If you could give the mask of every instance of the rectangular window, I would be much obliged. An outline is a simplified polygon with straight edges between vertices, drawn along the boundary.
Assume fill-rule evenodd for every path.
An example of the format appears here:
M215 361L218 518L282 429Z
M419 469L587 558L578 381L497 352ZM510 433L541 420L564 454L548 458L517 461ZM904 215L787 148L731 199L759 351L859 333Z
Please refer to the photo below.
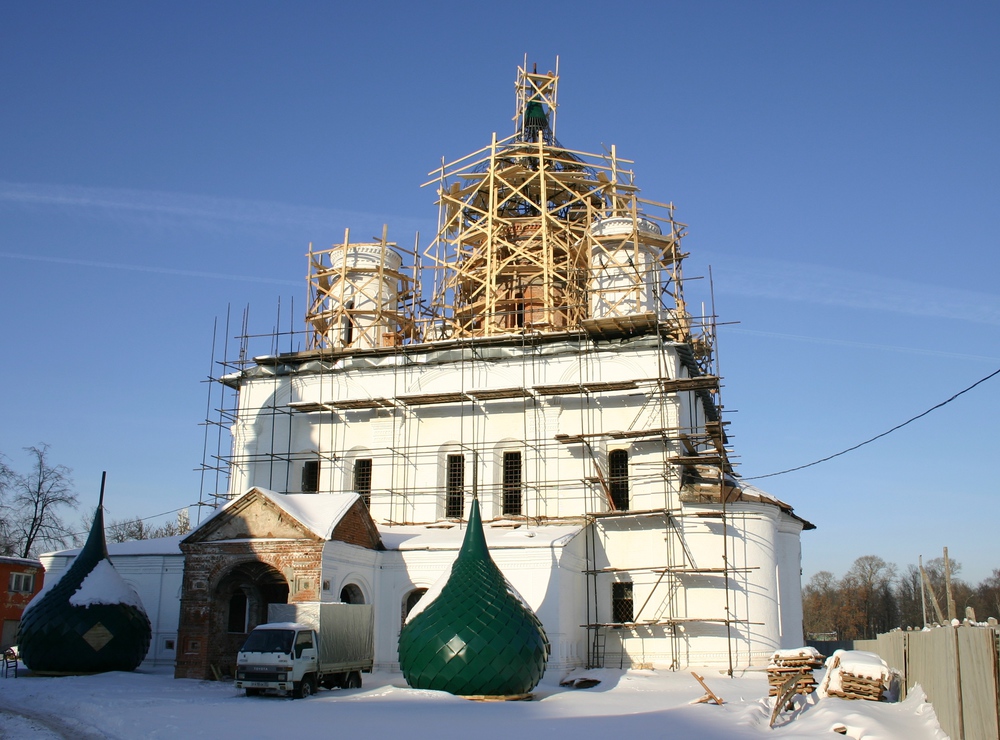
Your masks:
M32 593L34 589L34 574L24 573L11 573L9 580L9 591L13 593Z
M502 515L520 515L522 511L522 460L520 452L503 452Z
M319 460L309 460L304 462L302 470L301 489L302 492L318 492L319 488Z
M610 451L608 458L609 471L608 482L612 501L615 509L621 511L629 510L628 451L622 449Z
M617 582L612 584L612 622L621 623L630 623L634 621L633 604L633 584L630 582Z
M354 466L354 481L353 490L360 495L366 506L370 507L372 476L372 459L356 459Z
M464 512L464 456L459 454L447 455L446 484L446 518L455 519L462 519Z

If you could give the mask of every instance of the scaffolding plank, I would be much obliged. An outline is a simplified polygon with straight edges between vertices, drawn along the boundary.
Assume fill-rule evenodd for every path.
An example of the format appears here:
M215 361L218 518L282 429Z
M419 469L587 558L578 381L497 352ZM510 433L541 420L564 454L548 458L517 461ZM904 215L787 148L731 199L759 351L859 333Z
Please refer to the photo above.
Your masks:
M585 319L580 322L582 327L590 336L615 337L650 332L657 328L659 321L655 312L645 312L647 313Z
M586 382L582 384L585 390L589 392L599 392L621 390L629 390L637 388L637 383L633 380L623 380L619 381Z
M293 402L290 402L286 405L294 411L306 413L309 412L326 411L330 409L325 403L310 401L297 401Z
M525 398L532 397L532 393L528 389L521 387L513 387L511 388L489 389L477 389L469 391L468 395L477 400L489 400L506 399Z
M445 392L443 393L412 394L396 396L396 400L408 406L415 405L425 405L455 403L459 403L464 401L468 398L464 392Z
M720 466L723 462L723 457L716 455L698 455L694 456L681 456L669 458L666 462L677 465L687 465Z
M541 395L563 395L580 393L585 390L581 384L578 383L574 384L564 384L542 385L533 386L532 390Z
M328 405L333 408L341 410L358 410L382 408L390 408L394 406L391 400L385 398L377 397L378 398L358 399L348 399L332 402Z
M719 377L709 375L685 378L669 379L663 379L659 381L661 389L665 392L676 392L702 390L717 390L719 386Z

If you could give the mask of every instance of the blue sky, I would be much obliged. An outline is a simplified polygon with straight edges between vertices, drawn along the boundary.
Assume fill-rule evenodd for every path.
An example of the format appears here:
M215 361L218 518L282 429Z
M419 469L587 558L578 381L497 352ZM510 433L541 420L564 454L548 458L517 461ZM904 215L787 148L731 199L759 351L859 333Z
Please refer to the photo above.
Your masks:
M559 139L569 147L593 152L615 143L649 199L673 202L689 227L687 276L713 275L723 393L742 474L750 478L807 463L865 440L923 411L1000 368L997 217L1000 198L1000 7L994 2L634 2L626 12L606 3L553 2L532 6L460 3L47 3L4 3L0 11L0 279L4 390L0 450L23 467L22 446L48 442L53 460L73 468L78 491L89 507L106 468L110 518L151 515L197 501L212 337L214 319L250 304L250 331L270 332L280 300L283 326L304 312L307 245L339 242L346 227L367 239L388 223L390 238L409 246L417 230L426 245L437 221L427 172L512 130L514 75L525 53L544 70L560 57ZM857 556L874 552L903 566L948 550L974 582L996 569L996 479L992 473L1000 386L999 377L888 437L823 465L758 482L819 526L804 536L804 580L822 568L842 574ZM712 304L709 281L688 283L691 305Z

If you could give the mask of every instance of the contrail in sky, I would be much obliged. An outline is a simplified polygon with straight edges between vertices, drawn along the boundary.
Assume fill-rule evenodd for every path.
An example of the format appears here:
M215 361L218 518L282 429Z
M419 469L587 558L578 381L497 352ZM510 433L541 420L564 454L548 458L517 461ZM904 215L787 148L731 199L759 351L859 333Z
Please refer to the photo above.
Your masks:
M880 351L886 351L945 357L964 360L983 361L993 363L1000 362L1000 358L981 355L973 355L923 348L908 347L830 338L804 336L754 330L732 327L724 327L720 329L720 334L729 332L801 342L852 347Z
M270 278L222 273L216 273L130 264L77 259L75 258L49 257L0 252L0 257L6 258L65 264L72 264L91 267L174 275L221 280L229 280L299 286L304 285L304 281L295 281Z
M0 181L0 203L25 209L40 208L55 208L68 212L100 214L113 218L141 217L167 219L183 224L252 226L319 232L325 237L333 233L339 238L345 226L355 225L366 231L387 222L396 233L414 230L430 222L393 215L294 205L265 201L129 189L53 185ZM365 233L362 239L370 238L370 234Z
M773 260L756 260L750 264L745 258L719 254L719 261L722 267L714 270L714 281L717 292L753 297L834 306L852 309L882 311L914 316L921 316L994 325L1000 325L1000 295L956 289L810 264Z

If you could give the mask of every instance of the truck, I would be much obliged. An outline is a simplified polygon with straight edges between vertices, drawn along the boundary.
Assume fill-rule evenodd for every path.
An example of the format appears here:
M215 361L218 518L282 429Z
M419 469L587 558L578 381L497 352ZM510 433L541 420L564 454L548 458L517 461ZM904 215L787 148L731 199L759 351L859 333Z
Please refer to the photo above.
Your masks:
M268 609L268 622L255 627L248 636L237 657L235 688L245 690L247 696L259 695L265 692L275 692L295 698L304 698L316 692L318 688L361 688L361 673L372 671L374 659L374 614L372 605L334 602L307 602L292 604L269 604Z

